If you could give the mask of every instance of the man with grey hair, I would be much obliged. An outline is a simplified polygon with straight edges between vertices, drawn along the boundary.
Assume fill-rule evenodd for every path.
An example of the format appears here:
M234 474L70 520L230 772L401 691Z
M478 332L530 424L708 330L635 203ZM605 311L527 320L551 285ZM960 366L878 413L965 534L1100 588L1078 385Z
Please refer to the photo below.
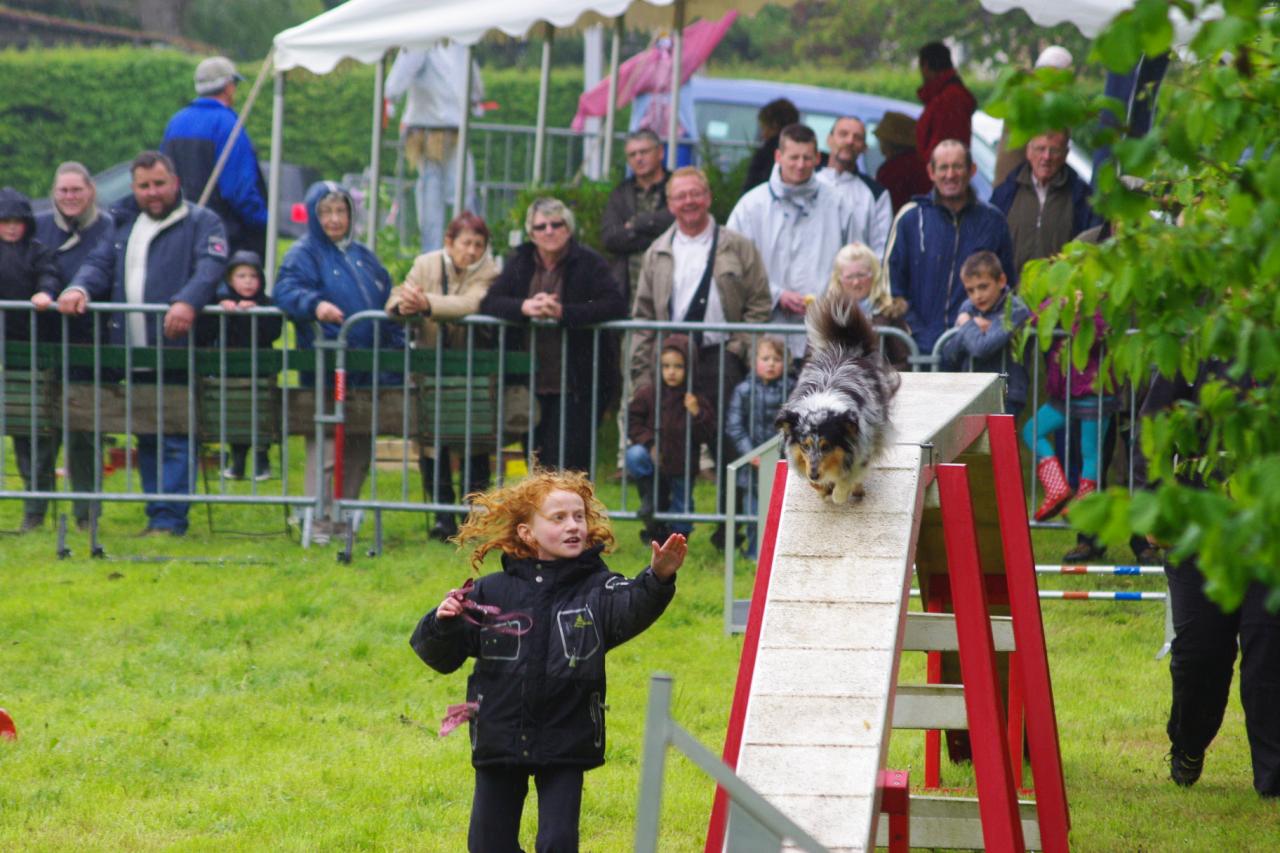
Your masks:
M625 148L626 160L632 174L611 192L601 223L601 237L604 248L612 254L611 268L630 305L639 276L644 254L654 239L668 229L674 220L667 208L666 191L668 175L663 165L661 141L651 129L639 129L628 135Z
M522 324L539 321L527 342L521 330L513 330L507 341L512 350L531 345L537 365L531 388L539 403L540 414L530 449L542 466L592 471L592 437L601 416L616 395L617 358L602 342L597 351L593 325L626 317L627 305L603 257L574 239L576 221L571 210L557 198L536 198L526 213L526 231L530 239L513 250L505 259L502 272L482 300L479 312Z
M238 118L233 108L238 83L244 79L226 57L210 57L201 61L194 72L197 98L173 116L166 128L159 150L173 160L185 200L194 202L199 199L224 148L230 143L231 151L205 205L223 220L231 253L247 249L265 257L267 213L266 189L255 150L244 128L232 142L231 134Z

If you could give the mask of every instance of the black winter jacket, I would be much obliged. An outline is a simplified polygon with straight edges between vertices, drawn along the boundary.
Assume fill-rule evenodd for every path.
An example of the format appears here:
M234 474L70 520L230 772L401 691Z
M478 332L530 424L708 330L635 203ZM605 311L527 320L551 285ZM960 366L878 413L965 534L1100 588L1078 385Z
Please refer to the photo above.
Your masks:
M467 700L480 706L470 725L473 766L579 766L589 770L604 762L606 694L605 653L642 632L660 616L675 594L675 580L663 583L648 567L632 580L609 570L601 558L599 545L574 558L547 562L503 557L503 572L482 576L468 596L477 603L495 605L505 613L526 613L532 629L518 637L473 625L462 617L438 621L433 608L419 623L409 642L424 662L441 673L454 672L471 656L477 660L468 682Z
M35 238L35 220L29 199L19 191L6 187L0 190L0 219L17 219L24 222L25 228L22 238L14 243L0 241L0 299L22 301L28 300L40 290L56 298L61 289L62 284L52 249ZM6 340L30 340L32 310L11 310L5 312L4 321ZM37 316L37 339L50 341L58 339L58 314L47 312Z
M604 258L594 251L572 240L567 247L563 263L562 326L569 329L567 345L568 390L590 400L593 374L593 332L582 327L625 318L627 314L626 301ZM530 242L526 242L512 251L505 259L502 271L481 302L480 312L518 323L529 323L521 310L523 302L530 297L529 287L536 269L536 247ZM601 336L599 376L601 385L600 402L604 408L616 393L617 356ZM520 331L508 331L507 346L513 350L524 349L526 338ZM539 335L546 335L547 329L540 328Z

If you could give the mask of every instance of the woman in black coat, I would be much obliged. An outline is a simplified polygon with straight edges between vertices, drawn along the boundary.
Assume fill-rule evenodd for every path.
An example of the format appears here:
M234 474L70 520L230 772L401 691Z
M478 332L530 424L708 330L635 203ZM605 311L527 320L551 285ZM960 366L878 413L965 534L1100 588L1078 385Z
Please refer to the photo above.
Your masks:
M591 471L592 434L616 391L611 380L617 373L605 336L585 327L626 317L626 301L604 258L573 239L575 221L572 212L558 199L538 198L528 207L525 229L532 239L515 249L505 260L503 271L481 302L480 312L515 322L537 321L538 325L528 334L509 336L509 348L531 348L534 360L533 390L542 412L533 433L532 449L542 466Z

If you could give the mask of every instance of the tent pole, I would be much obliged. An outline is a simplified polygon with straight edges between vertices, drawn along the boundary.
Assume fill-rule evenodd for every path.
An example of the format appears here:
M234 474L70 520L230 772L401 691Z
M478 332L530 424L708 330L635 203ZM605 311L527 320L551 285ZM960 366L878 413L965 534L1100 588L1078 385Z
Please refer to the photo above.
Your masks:
M673 11L673 42L672 49L673 57L669 107L667 164L667 171L676 169L679 137L679 97L682 74L683 30L685 23L686 0L676 0Z
M619 56L625 16L619 15L614 20L611 44L609 82L603 140L602 165L601 180L610 180L612 164L613 138L615 131L615 113L617 105Z
M472 88L473 88L472 45L467 45L465 51L465 64L464 85L462 93L462 113L459 125L456 153L456 180L453 207L453 217L457 217L464 209L464 200L466 196L468 139L471 114Z
M268 176L268 197L265 271L266 277L266 289L268 293L273 289L276 273L277 242L279 218L281 164L282 160L282 140L285 76L283 71L277 69L274 74L270 157Z
M534 159L532 174L532 183L536 186L542 182L543 172L543 162L546 138L547 107L552 48L555 34L555 26L546 23L542 49L540 83L535 134Z
M366 243L371 250L376 252L381 151L383 138L384 95L386 53L375 62L374 90L372 120L369 196L366 200L367 222Z

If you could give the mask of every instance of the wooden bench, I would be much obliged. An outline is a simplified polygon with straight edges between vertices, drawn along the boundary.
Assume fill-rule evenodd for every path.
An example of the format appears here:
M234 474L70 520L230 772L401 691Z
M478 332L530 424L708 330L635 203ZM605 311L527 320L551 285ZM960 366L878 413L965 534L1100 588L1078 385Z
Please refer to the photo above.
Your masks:
M35 372L31 370L32 347L24 342L7 342L2 376L4 431L11 435L30 431L33 418L39 433L50 434L61 430L64 394L68 429L92 432L96 427L105 433L186 433L192 431L190 389L195 388L195 430L204 439L248 443L255 432L260 442L277 442L283 434L313 435L317 403L313 387L280 386L280 379L315 372L317 352L300 350L259 350L255 377L251 351L198 348L190 359L186 350L135 349L128 357L123 346L99 347L99 385L93 384L94 347L74 344L65 349L72 381L62 384L64 348L59 344L37 344ZM415 437L425 446L438 440L457 445L469 436L473 442L494 442L499 438L498 395L500 373L513 383L527 382L531 359L525 352L506 352L501 363L495 350L473 350L469 375L465 351L410 350L407 362L403 351L348 350L345 365L347 376L376 373L393 381L380 384L375 407L372 386L347 387L343 418L348 433ZM158 384L148 379L121 382L126 371L159 370L161 363L174 384ZM334 352L325 353L326 374L324 413L332 413ZM186 371L193 361L195 379L187 382ZM34 381L36 406L30 405ZM408 384L401 380L408 369Z

